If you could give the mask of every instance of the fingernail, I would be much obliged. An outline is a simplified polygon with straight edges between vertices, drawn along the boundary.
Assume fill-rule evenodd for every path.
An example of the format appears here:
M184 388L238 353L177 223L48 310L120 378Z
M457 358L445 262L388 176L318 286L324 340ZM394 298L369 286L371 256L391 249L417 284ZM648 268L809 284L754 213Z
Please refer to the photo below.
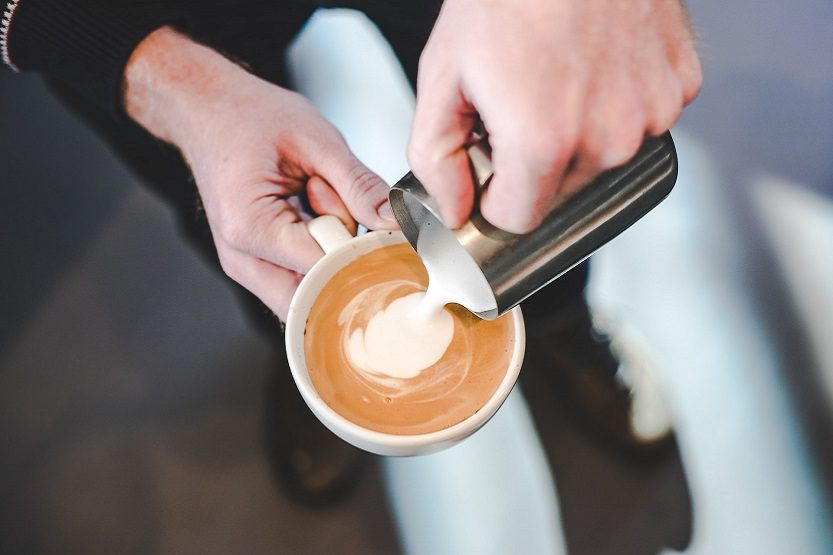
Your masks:
M377 210L377 213L379 217L390 222L395 223L396 221L393 215L391 207L389 202L385 200L385 202L381 204Z

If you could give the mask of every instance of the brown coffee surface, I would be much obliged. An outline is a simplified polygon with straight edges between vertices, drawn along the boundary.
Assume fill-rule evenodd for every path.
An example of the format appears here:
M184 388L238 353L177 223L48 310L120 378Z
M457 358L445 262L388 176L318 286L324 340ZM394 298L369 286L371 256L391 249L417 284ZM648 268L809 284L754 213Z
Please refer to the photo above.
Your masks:
M399 297L427 289L428 278L424 266L408 244L401 244L381 248L360 257L340 270L321 291L309 314L305 329L304 346L306 363L312 383L324 401L335 411L356 424L377 431L401 435L421 434L445 429L471 416L493 395L508 369L515 341L512 319L508 314L493 321L483 321L458 305L447 305L454 322L454 337L441 359L414 378L406 379L370 373L352 364L346 349L348 339L356 326L365 325L374 312L382 309Z

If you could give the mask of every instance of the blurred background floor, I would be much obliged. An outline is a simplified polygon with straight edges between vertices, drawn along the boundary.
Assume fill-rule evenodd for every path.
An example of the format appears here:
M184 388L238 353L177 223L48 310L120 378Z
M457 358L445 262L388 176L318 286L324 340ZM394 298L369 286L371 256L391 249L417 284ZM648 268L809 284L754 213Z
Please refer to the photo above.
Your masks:
M829 523L831 374L830 338L833 282L833 101L833 37L821 27L833 17L828 3L806 0L784 7L742 1L729 8L713 1L691 7L702 38L706 88L676 129L681 165L680 182L668 201L597 256L591 285L594 305L641 337L659 362L678 423L680 452L657 466L640 467L614 459L585 438L554 406L544 387L526 390L557 483L566 538L571 554L654 554L664 547L709 554L829 553L833 548ZM59 108L36 77L0 74L0 149L4 200L0 206L0 308L0 553L399 553L381 476L375 468L345 504L317 511L290 503L272 478L264 449L262 420L271 359L270 347L248 328L230 291L178 237L170 212L121 169L99 140ZM393 181L405 171L404 149L412 100L383 47L360 19L344 12L320 17L291 53L299 84L344 132L355 151L382 176Z

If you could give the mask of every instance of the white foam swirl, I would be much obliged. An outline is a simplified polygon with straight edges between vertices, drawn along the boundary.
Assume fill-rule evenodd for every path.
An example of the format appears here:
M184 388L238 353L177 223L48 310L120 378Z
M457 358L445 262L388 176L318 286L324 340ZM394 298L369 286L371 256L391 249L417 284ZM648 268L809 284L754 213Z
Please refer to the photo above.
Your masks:
M416 292L395 299L383 309L372 316L366 327L356 327L349 336L347 347L347 353L354 365L371 374L401 379L415 379L423 371L438 362L450 344L454 333L454 324L451 315L446 311L440 311L429 318L419 318L418 313L424 293Z
M421 305L425 295L424 288L417 283L404 280L397 280L374 285L363 291L348 303L339 314L338 323L341 328L341 344L351 368L364 383L379 394L392 398L416 395L423 402L454 390L464 381L471 365L470 356L446 361L441 359L454 338L455 330L454 320L447 309L426 312ZM459 339L468 345L470 339L464 336Z

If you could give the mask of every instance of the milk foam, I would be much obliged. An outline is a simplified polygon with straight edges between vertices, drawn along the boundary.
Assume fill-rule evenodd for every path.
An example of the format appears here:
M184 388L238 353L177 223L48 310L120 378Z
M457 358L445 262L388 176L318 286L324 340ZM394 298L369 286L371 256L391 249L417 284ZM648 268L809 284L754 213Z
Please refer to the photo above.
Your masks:
M416 292L398 298L372 315L366 327L357 327L349 337L346 351L351 361L356 367L373 374L401 379L411 379L417 377L421 372L437 363L445 352L453 339L454 327L452 316L440 306L439 310L422 301L426 298L426 293Z

